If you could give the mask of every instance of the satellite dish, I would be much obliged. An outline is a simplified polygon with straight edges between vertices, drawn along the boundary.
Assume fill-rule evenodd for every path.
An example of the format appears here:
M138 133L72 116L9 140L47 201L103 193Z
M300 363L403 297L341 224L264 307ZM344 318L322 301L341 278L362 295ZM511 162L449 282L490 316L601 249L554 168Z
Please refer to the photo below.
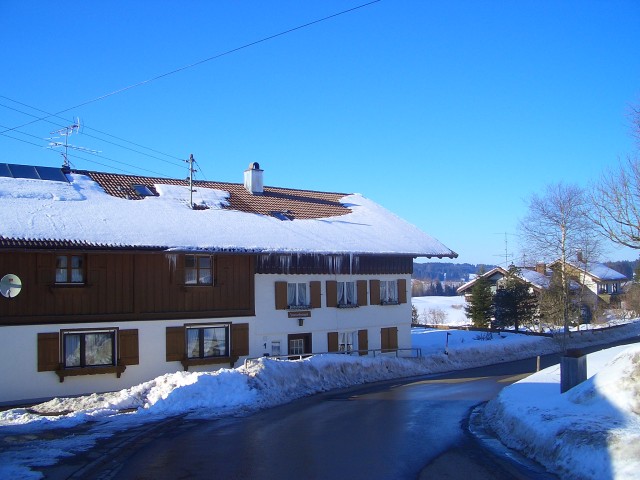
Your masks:
M11 298L16 297L20 293L22 286L20 278L16 275L12 274L7 274L0 279L0 294L7 298Z

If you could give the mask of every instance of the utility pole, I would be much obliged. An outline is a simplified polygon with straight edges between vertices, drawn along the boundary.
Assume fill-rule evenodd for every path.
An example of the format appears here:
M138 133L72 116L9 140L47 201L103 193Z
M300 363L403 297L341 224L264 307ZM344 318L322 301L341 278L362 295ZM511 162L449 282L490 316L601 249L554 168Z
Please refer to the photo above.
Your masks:
M198 170L195 170L193 166L194 160L193 154L190 154L189 160L184 161L189 164L189 175L188 179L189 183L189 187L190 197L189 208L193 209L194 208L193 199L193 191L194 193L193 185L193 174Z

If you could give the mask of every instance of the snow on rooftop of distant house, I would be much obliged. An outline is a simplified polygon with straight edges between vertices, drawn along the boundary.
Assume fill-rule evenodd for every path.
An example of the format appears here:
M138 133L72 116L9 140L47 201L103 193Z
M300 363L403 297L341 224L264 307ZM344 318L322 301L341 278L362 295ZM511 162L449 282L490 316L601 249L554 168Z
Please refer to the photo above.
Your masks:
M551 278L543 274L536 271L524 268L520 268L518 272L518 276L524 280L539 288L543 289L547 289L550 284Z
M585 264L583 263L575 264L573 263L571 264L586 271L590 274L599 279L604 280L627 280L626 276L612 269L601 263L588 263L585 270Z
M438 241L384 208L359 194L347 195L340 200L349 209L345 215L311 219L284 220L271 216L226 209L229 192L198 186L194 200L207 205L207 209L189 209L189 187L161 184L153 185L159 195L146 197L141 200L130 200L108 195L100 185L84 175L72 173L67 175L71 183L29 179L0 177L0 197L2 204L0 237L25 240L67 240L119 247L143 247L156 246L176 250L244 251L268 253L324 253L399 254L417 256L456 257L455 253Z

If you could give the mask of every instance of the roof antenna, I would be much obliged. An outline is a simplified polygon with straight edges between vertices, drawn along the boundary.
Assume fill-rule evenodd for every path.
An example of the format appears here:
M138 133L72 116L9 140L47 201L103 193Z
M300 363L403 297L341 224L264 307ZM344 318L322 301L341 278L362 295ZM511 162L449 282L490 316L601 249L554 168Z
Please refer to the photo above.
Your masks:
M64 151L61 154L63 158L63 162L62 169L68 172L70 169L70 164L68 158L68 149L70 149L95 154L101 153L98 151L89 149L82 147L71 145L68 142L68 137L74 133L80 131L80 120L78 116L73 124L52 132L50 134L59 136L46 139L50 141L49 146L50 148L63 147ZM64 143L57 141L60 137L64 137Z

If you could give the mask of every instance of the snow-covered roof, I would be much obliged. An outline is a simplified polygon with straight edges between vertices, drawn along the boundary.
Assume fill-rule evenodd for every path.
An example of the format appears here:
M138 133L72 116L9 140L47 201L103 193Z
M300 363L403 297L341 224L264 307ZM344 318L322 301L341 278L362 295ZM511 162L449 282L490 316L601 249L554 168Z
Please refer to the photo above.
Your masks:
M530 269L524 268L520 268L517 274L518 276L532 285L540 289L547 289L549 286L551 281L551 277Z
M626 276L601 263L595 262L583 263L585 262L567 262L567 264L586 273L592 277L597 281L623 281L628 280ZM552 265L559 264L560 260L556 260Z
M184 181L162 179L150 186L148 177L134 177L83 171L67 173L68 182L21 178L0 177L0 198L3 202L0 217L0 246L52 244L91 245L106 248L158 248L170 250L193 250L268 253L298 253L391 254L430 257L454 257L458 255L435 239L381 206L359 194L351 195L265 187L264 195L250 195L241 184L218 184L219 188L198 185L192 201L202 208L191 210L189 190ZM135 193L118 196L113 192L123 192L123 187L111 183L130 179L149 188L154 195L136 198ZM108 181L96 182L100 175L107 175Z

